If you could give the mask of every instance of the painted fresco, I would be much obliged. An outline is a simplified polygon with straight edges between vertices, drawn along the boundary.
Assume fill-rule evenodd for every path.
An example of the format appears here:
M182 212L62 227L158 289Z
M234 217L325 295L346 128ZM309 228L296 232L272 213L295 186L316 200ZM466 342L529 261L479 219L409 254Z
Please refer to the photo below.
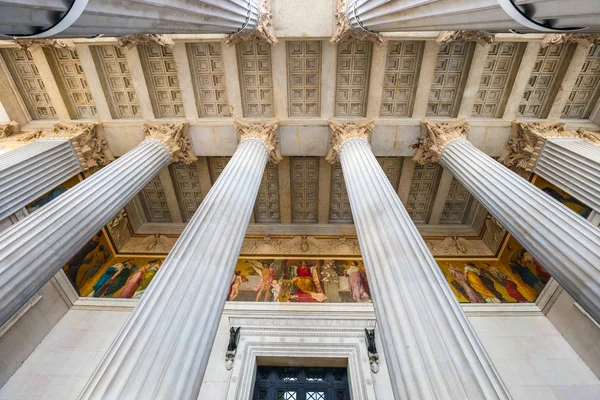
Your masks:
M63 269L79 295L83 297L118 298L140 298L161 266L162 260L143 257L128 258L118 257L113 257L109 249L106 238L100 233L95 236L65 265Z
M556 186L550 183L541 177L537 176L535 182L535 186L539 187L543 191L550 196L575 212L584 218L588 218L592 211L592 208L587 206L567 193Z
M548 272L531 257L515 239L511 237L503 254L499 261L437 261L452 290L460 302L467 303L501 303L534 302L550 278Z
M370 302L371 300L367 279L363 263L359 260L333 260L313 259L295 260L297 259L259 260L239 259L229 288L228 301L282 302L312 302L316 303L333 302Z
M79 176L75 175L66 181L26 206L27 212L31 213L42 207L66 192L70 188L74 186L80 182Z

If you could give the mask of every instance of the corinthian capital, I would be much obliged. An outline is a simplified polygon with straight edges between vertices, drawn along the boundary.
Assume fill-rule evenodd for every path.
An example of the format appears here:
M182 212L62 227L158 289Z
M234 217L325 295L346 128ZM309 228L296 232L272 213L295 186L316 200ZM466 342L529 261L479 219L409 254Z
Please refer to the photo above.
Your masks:
M264 41L271 44L279 42L276 38L272 22L271 1L269 0L260 0L260 16L256 27L249 33L244 33L244 32L229 34L226 40L226 44L234 44L238 42L254 40Z
M182 162L186 164L191 164L197 161L197 158L193 151L188 132L189 122L185 122L177 124L170 124L166 123L162 124L143 124L142 129L146 138L155 140L161 143L169 151L171 162Z
M366 31L357 32L352 27L348 19L347 12L348 0L336 0L336 7L335 15L336 23L336 29L330 41L335 44L336 44L344 40L367 40L376 43L382 43L383 39L380 34Z
M580 138L595 144L600 145L600 133L585 131L581 129L574 131L566 130L564 124L557 121L549 122L534 122L526 123L515 121L512 124L511 134L506 146L499 160L509 167L516 167L531 172L539 156L545 141L552 138Z
M550 45L556 44L579 43L585 46L591 46L595 44L600 44L600 34L548 34L544 36L541 42L541 47L544 48Z
M465 30L461 30L457 31L444 31L439 34L436 40L437 44L441 44L456 41L474 41L482 45L491 44L494 40L494 36L484 31L477 30L473 31Z
M10 137L19 134L19 126L17 122L16 121L12 121L9 123L0 125L0 139L2 139Z
M54 125L52 131L42 133L38 138L47 139L67 139L69 140L79 159L83 171L87 171L93 168L106 165L114 159L106 144L101 127L100 123L88 123L66 124L59 123Z
M253 122L241 119L235 119L234 124L240 142L247 139L257 139L263 142L269 151L269 161L277 165L282 159L278 146L278 139L277 130L280 122L277 119L267 123L257 122Z
M136 46L141 45L156 44L167 47L172 47L174 44L173 40L168 35L156 34L131 34L133 35L124 36L118 40L118 45L121 47Z
M64 48L75 49L75 45L72 39L20 39L15 41L15 45L16 44L23 50L31 49L37 47L60 48Z
M328 121L331 133L330 149L326 157L326 160L333 165L339 161L339 150L344 143L351 139L361 139L369 142L369 138L374 127L374 121L371 119L364 120L359 122L350 122L344 123L330 118Z
M432 162L439 162L441 153L450 142L457 139L466 139L470 126L466 119L462 119L457 121L447 122L433 122L425 120L421 121L422 135L417 144L412 147L416 148L416 153L412 160L419 164L424 164Z

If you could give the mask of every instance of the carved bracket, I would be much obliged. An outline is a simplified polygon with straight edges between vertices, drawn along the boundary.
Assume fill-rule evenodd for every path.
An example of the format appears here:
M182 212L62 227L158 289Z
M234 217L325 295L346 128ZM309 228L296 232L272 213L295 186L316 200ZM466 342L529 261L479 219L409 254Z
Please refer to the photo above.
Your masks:
M365 337L368 353L370 363L371 371L375 373L379 372L379 357L376 346L375 339L375 329L369 329L365 328Z
M230 336L228 345L226 353L226 363L225 365L227 370L231 370L233 367L233 365L238 346L241 327L230 327Z
M15 121L11 121L10 123L0 125L0 139L2 139L10 137L16 135L18 135L20 132L19 124Z
M278 119L267 123L253 122L241 119L235 119L234 125L238 134L239 143L240 142L247 139L257 139L263 142L267 147L269 151L269 161L277 165L282 159L279 149L278 142L278 136L277 134L279 123Z
M330 41L332 43L337 44L345 40L355 40L370 41L378 44L383 43L383 37L378 33L372 33L364 31L358 32L353 29L347 17L347 0L337 0L336 5L335 17L336 21L336 29Z
M270 0L261 0L260 7L260 15L258 23L255 29L251 33L247 34L234 33L229 35L226 39L226 44L231 45L243 41L260 40L271 44L279 42L276 38L272 22L271 4Z
M569 43L578 43L588 47L596 44L600 44L600 34L549 34L545 35L541 42L541 47L544 48L550 45L556 44Z
M193 150L188 132L189 122L184 122L177 124L166 124L154 125L145 123L142 128L145 138L156 140L165 146L169 153L172 162L182 162L186 164L192 164L198 160Z
M343 123L333 119L329 119L328 122L330 128L331 134L330 148L326 158L329 163L334 164L339 161L339 151L342 145L347 141L351 139L361 139L369 142L369 139L374 127L374 121L371 119L364 120L359 122L351 122Z
M155 34L134 34L132 35L124 36L118 40L118 45L121 47L131 47L135 46L153 44L157 44L161 46L170 47L174 47L174 43L169 35Z
M416 153L412 160L419 164L424 164L432 162L439 162L441 153L450 142L457 139L466 139L470 126L466 119L462 119L457 121L447 122L433 122L426 120L421 121L422 135L418 142L412 147L416 149Z
M72 39L20 39L14 41L22 50L26 50L31 49L37 47L45 47L64 48L75 49L75 45Z
M534 122L526 123L513 121L510 137L504 150L499 159L504 165L531 172L542 150L543 145L546 140L552 138L580 138L600 146L600 134L595 132L591 132L580 129L576 131L569 131L565 129L565 125L557 121L549 122Z
M474 41L482 45L490 44L494 42L495 35L493 35L487 32L478 30L473 31L463 30L457 31L442 31L438 36L436 43L440 44L447 43L455 41Z

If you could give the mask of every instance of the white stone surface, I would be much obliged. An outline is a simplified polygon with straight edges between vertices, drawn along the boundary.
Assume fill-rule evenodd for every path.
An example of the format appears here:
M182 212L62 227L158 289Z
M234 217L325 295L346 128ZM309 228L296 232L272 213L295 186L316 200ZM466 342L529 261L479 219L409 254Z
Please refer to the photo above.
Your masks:
M471 323L493 361L515 400L548 400L597 399L600 395L600 383L545 316L512 316L508 317L469 317ZM8 382L0 391L0 400L75 400L99 361L99 357L108 347L130 313L121 311L71 310L65 315ZM225 351L229 337L230 319L235 318L248 318L258 313L275 318L304 316L313 304L299 304L227 303L224 314L221 319L198 400L225 400L230 386L231 372L225 369ZM344 304L336 305L322 304L318 312L322 317L333 316L350 319L375 317L372 308L357 304ZM392 399L390 382L383 362L381 372L370 376L373 382L377 399L384 400ZM297 331L306 333L306 326L302 328ZM241 360L236 358L235 367ZM552 372L547 366L551 366L556 373ZM378 341L380 355L382 350ZM13 347L22 346L17 343Z
M277 0L272 2L273 23L276 37L281 38L293 37L291 38L316 37L331 38L335 26L334 19L334 10L335 0Z

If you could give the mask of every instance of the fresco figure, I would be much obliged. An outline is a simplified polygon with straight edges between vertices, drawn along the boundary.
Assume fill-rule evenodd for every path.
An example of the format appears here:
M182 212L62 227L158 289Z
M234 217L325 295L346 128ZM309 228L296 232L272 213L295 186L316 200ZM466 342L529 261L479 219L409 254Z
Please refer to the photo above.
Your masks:
M494 294L496 298L497 298L502 302L507 302L507 301L500 292L496 289L495 285L495 281L487 276L485 269L482 272L480 269L480 273L479 277L481 281L486 287L488 290ZM489 264L485 263L483 264L486 268L490 268L492 266ZM468 262L465 264L476 266L470 262Z
M101 296L106 297L111 297L124 286L133 271L137 270L137 265L135 264L132 265L129 261L126 261L123 268L113 276L111 280L107 286L106 284L103 291L101 288Z
M316 292L311 268L307 265L305 261L302 261L300 266L296 266L296 276L292 280L296 290L296 295L299 301L304 301L308 302L312 301L323 302L328 298L325 294Z
M353 299L357 302L365 302L370 300L370 297L365 287L365 280L363 280L363 274L357 262L353 261L350 267L347 268L344 273L348 278L348 283Z
M74 285L74 286L79 287L76 283L77 277L78 272L82 265L86 263L85 260L88 259L88 255L94 251L98 247L100 240L100 235L96 235L88 242L66 263L64 268L67 276Z
M255 301L258 301L264 291L264 297L263 301L266 302L268 299L271 292L270 288L275 276L276 271L278 270L281 264L282 260L277 260L273 262L270 266L266 263L262 263L257 261L251 260L245 261L250 264L258 275L261 276L261 282L259 286L253 290L257 290Z
M470 286L478 293L480 294L487 303L498 303L501 301L488 288L483 282L480 277L480 272L478 268L472 263L466 263L464 269L464 273Z
M565 196L561 195L557 190L551 187L545 187L541 190L556 200L568 207L567 203L576 206L580 209L577 212L573 207L569 207L583 217L586 218L591 214L592 209L573 197L567 195Z
M153 264L144 274L143 278L138 286L134 295L132 298L137 299L141 298L146 289L149 285L160 267L160 261Z
M509 295L517 302L529 302L521 293L518 288L518 285L514 282L506 275L504 274L495 267L491 267L489 270L490 278L496 280L496 282L503 286Z
M456 291L466 299L468 300L468 296L466 292L456 279L451 279L453 280L449 283L456 289Z
M336 266L334 261L329 261L324 266L321 271L321 280L324 291L328 297L329 301L334 302L341 302L341 298L339 292L339 277Z
M117 298L132 298L134 295L142 279L145 274L158 260L153 260L146 265L136 271L127 281L120 292Z
M100 292L104 285L111 280L114 275L123 268L123 263L118 263L111 266L102 274L98 280L94 285L91 292L87 297L100 297Z
M65 188L62 188L58 188L52 189L49 193L36 201L27 206L27 212L31 213L36 210L49 203L61 195L69 189Z
M316 291L319 293L324 293L323 290L321 283L321 276L320 271L321 267L320 265L320 261L317 261L317 263L315 266L311 267L311 273L315 287Z
M535 289L538 293L542 291L544 287L544 285L536 275L529 269L528 264L533 263L533 259L531 255L523 249L521 251L514 253L510 260L509 264L513 273L519 275L524 283Z
M103 265L110 259L111 255L110 251L103 245L100 245L97 251L89 257L84 260L84 265L79 270L77 274L76 283L76 288L82 288L89 280L93 278Z
M463 289L466 294L466 298L472 303L482 303L484 302L481 296L472 288L467 280L467 277L465 273L451 263L448 263L449 268L448 270L450 275L455 278L460 285Z
M273 280L271 287L272 287L271 291L272 291L274 302L280 302L279 298L282 287L281 282L277 280Z
M241 284L248 281L248 280L245 276L241 275L241 271L235 271L233 279L230 285L228 300L232 301L233 300L239 296L239 292Z
M536 274L540 280L544 283L544 285L548 283L548 282L551 278L551 276L545 268L539 264L536 260L532 258L536 270Z

